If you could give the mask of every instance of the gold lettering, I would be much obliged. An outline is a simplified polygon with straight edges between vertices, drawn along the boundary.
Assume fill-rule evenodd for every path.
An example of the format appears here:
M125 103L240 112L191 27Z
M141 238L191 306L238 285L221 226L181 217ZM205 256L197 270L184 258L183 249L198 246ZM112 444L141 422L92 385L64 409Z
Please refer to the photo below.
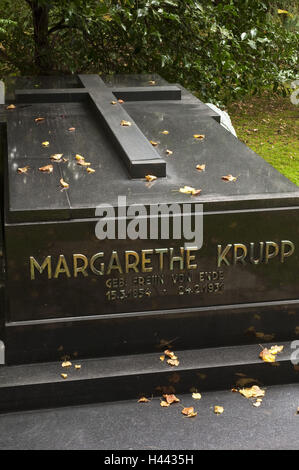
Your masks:
M246 264L245 257L246 259L247 253L247 248L244 244L238 243L236 244L234 244L234 265L235 265L239 262L240 262L244 265ZM239 256L238 254L238 250L242 250L242 252Z
M261 242L259 243L260 247L260 251L259 258L257 259L254 258L254 253L255 243L250 243L250 262L253 264L257 265L261 263L263 259L264 246L264 242Z
M190 251L197 251L197 248L195 247L191 248L188 248L186 251L186 268L189 269L197 269L197 263L193 264L191 264L189 263L197 258L193 255L190 255Z
M180 250L181 256L173 256L174 249L172 248L169 249L170 255L170 270L173 270L173 266L174 262L179 262L180 264L180 270L183 270L184 268L184 248L181 247Z
M31 280L35 280L35 267L41 275L47 266L48 273L48 279L52 279L52 276L51 256L46 257L41 265L36 261L34 257L30 256L30 276Z
M57 279L61 273L67 274L66 275L69 279L71 276L66 260L64 255L60 255L59 258L55 272L54 277L55 278Z
M112 251L112 255L111 255L109 263L106 274L110 274L112 270L118 270L118 272L122 274L123 272L119 259L119 257L117 251Z
M153 267L144 267L148 264L151 263L151 260L146 258L146 255L149 254L153 254L153 249L144 249L146 250L142 250L142 262L141 264L142 268L142 272L151 272L153 269Z
M87 274L86 270L88 266L88 260L86 256L81 254L73 254L73 262L74 276L75 278L78 277L78 273L82 273L84 277L87 277L88 276L88 272ZM84 265L78 266L78 260L82 260Z
M217 247L218 251L218 260L217 267L221 267L221 263L224 262L225 262L227 266L230 266L230 262L227 260L226 256L232 247L232 244L228 244L224 250L222 252L222 245L218 245Z
M286 240L282 240L281 243L281 263L284 263L285 258L292 256L295 250L295 246L293 242ZM287 246L288 247L290 248L289 251L285 252Z
M140 258L139 257L138 253L134 251L127 250L126 252L125 250L125 272L128 273L130 269L133 269L137 274L139 271L138 266ZM133 256L135 259L135 261L131 263L129 261L130 256Z
M101 252L92 256L92 257L90 260L90 268L93 273L97 275L104 275L104 263L101 263L100 266L100 270L96 269L94 265L96 261L104 256L104 254L105 253Z
M265 254L265 264L268 264L269 260L277 256L279 252L279 247L277 243L271 241L267 241L266 243ZM274 248L274 251L270 252L270 247Z
M163 271L164 265L164 260L163 255L167 253L168 252L168 248L157 248L159 249L155 249L155 253L159 254L159 267L160 271Z

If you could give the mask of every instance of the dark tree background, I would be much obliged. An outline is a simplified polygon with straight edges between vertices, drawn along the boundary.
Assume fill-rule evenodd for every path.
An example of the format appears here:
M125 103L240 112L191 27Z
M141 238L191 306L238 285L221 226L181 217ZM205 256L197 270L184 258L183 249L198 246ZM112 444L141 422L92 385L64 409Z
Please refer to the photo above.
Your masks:
M101 73L129 73L158 72L170 81L179 82L195 91L199 91L202 98L216 102L226 102L248 93L255 93L266 88L286 93L286 82L296 79L298 74L299 31L299 9L297 0L201 0L58 0L0 0L0 77L6 74L44 74L86 72Z

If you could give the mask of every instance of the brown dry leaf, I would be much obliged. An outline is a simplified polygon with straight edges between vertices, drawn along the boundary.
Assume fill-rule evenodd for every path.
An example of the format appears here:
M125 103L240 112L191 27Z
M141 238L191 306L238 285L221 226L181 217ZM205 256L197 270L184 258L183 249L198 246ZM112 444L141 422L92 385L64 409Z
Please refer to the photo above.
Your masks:
M67 368L72 366L72 363L69 361L65 361L62 363L62 367L65 368Z
M239 391L238 389L233 387L231 390L231 392L235 393Z
M205 171L206 165L207 164L198 164L196 167L197 170L201 172L204 171Z
M138 401L138 403L146 403L151 401L149 399L145 397L141 397Z
M145 178L148 182L151 182L156 180L158 178L154 175L146 175Z
M165 130L160 132L164 135L168 135L169 133L169 131Z
M274 345L276 346L272 346L269 351L271 354L275 355L281 352L282 352L282 351L284 347L282 344L282 346Z
M85 167L91 166L89 165L92 163L88 162L84 162L86 161L82 159L77 161L77 165Z
M130 121L122 120L120 124L122 125L120 126L123 126L128 127L132 125L132 123Z
M82 366L80 364L76 364L75 367L76 371L77 370L81 369Z
M214 413L218 415L223 413L224 412L224 408L221 406L214 406Z
M177 357L174 352L168 349L164 351L164 354L170 358L173 359L177 359Z
M42 142L42 146L44 147L48 147L50 144L50 142L48 141L44 141L46 142Z
M60 161L61 161L63 154L54 154L50 156L51 160L59 162Z
M198 140L203 140L205 137L205 135L199 134L194 134L193 137Z
M178 366L179 364L179 360L177 359L168 359L167 362L169 365L174 366Z
M200 189L196 189L192 187L187 186L183 186L185 187L179 189L179 193L180 192L184 194L187 194L195 196L200 194L202 190Z
M61 186L65 189L68 189L69 188L69 184L62 179L64 178L61 178L60 181Z
M66 374L62 373L61 376L64 380L65 379L69 376Z
M275 355L270 352L271 351L266 348L265 348L260 352L259 357L265 362L269 362L271 363L276 361L276 359Z
M200 400L202 397L200 393L196 392L192 393L192 398L198 400Z
M90 167L88 167L87 170L88 173L95 173L95 170Z
M171 405L165 401L161 401L160 404L161 407L168 407Z
M75 127L71 127L67 130L70 132L74 132L75 131Z
M125 103L124 102L124 100L120 99L118 99L118 103L121 104Z
M191 417L195 417L197 414L197 412L194 412L194 407L185 407L184 409L183 407L182 414L184 415L191 418Z
M51 165L47 165L39 168L39 171L43 172L52 173L53 171L53 165L49 164Z
M173 394L165 394L164 393L163 398L165 398L166 402L170 404L176 403L180 402L180 399L178 398Z
M38 117L34 119L36 123L44 121L46 119L43 117Z
M173 153L174 152L168 149L166 149L166 154L168 155L172 155Z
M259 386L255 385L250 388L244 388L239 390L239 393L245 397L246 398L257 398L264 397L265 395L265 390L262 390Z
M27 173L30 167L28 166L24 166L26 167L21 167L17 169L17 172L22 174Z
M227 182L235 182L237 179L237 177L232 176L234 175L229 174L224 176L220 177L223 178L221 179Z
M151 145L155 147L158 145L158 142L150 140Z
M13 104L11 104L7 106L6 109L7 110L11 110L16 109L16 106Z

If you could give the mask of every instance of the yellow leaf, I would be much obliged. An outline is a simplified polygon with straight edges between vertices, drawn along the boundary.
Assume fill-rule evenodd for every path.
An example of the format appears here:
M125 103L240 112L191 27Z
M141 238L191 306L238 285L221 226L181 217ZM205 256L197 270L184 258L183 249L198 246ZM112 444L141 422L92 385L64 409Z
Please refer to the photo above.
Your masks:
M155 146L154 147L158 145L158 142L150 140L151 145Z
M138 403L146 403L150 401L150 400L145 397L141 397L138 401Z
M158 178L154 175L146 175L145 178L148 182L151 182L156 180Z
M88 167L87 170L88 173L93 173L96 171L90 167Z
M68 189L69 188L69 184L62 179L64 178L61 178L60 181L61 186L65 189Z
M42 146L44 147L48 147L50 143L48 142L50 141L44 141L46 142L42 142Z
M64 368L67 367L67 368L72 366L72 363L69 361L65 361L62 363L62 367Z
M47 165L42 167L41 168L40 166L39 171L43 172L52 173L53 171L53 165Z
M266 348L264 349L263 349L259 355L260 358L265 362L275 362L276 360L276 359L275 355L270 352L271 351Z
M123 120L121 122L121 126L123 126L128 127L132 125L133 124L129 121Z
M26 167L22 167L18 168L17 172L22 174L27 173L30 167L28 166L24 166Z
M83 160L84 162L85 159L86 158L78 154L77 155L76 153L75 158L77 161L82 161Z
M224 408L221 406L214 406L214 413L218 414L222 414L224 412Z
M265 395L265 390L260 389L260 387L256 385L255 385L250 388L245 388L238 390L240 391L238 392L246 398L257 398L264 397Z
M205 137L205 135L199 134L194 134L193 137L198 140L203 140Z
M161 401L160 404L161 407L168 407L171 405L165 401Z
M7 110L11 110L16 109L16 106L12 104L8 105L6 108Z
M204 171L205 171L206 165L204 164L198 164L196 167L197 170L201 172Z
M196 392L192 393L192 398L198 400L200 400L202 397L200 393Z
M166 149L166 154L168 155L172 155L173 153L174 152L168 149Z
M52 159L50 160L57 161L61 161L63 154L53 154L50 158Z
M167 362L169 365L174 366L178 366L179 364L179 360L177 359L168 359Z
M160 132L163 134L166 135L170 134L169 133L169 131L165 130Z
M228 175L222 176L222 180L226 181L227 182L233 182L237 180L237 177L232 176L234 175L229 174Z
M69 376L66 374L62 373L61 376L64 380L65 379Z

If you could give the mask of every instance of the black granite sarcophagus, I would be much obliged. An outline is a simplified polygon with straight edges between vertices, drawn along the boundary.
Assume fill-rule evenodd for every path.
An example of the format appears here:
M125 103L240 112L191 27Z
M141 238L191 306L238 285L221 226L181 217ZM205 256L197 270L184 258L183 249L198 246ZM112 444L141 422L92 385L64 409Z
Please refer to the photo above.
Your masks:
M221 126L219 116L179 85L170 85L158 76L118 76L101 78L94 75L80 75L72 77L19 79L6 83L6 104L1 107L1 186L2 192L0 245L1 293L0 338L5 347L5 369L14 364L57 361L63 353L89 358L157 353L166 346L185 351L273 341L286 341L295 338L299 311L298 273L299 253L299 189ZM201 242L192 244L184 235L184 217L191 221L190 230ZM172 204L166 228L162 228L163 208ZM99 228L99 206L105 206L106 225ZM100 238L96 232L100 230L114 230L115 237ZM181 234L174 233L180 226Z

